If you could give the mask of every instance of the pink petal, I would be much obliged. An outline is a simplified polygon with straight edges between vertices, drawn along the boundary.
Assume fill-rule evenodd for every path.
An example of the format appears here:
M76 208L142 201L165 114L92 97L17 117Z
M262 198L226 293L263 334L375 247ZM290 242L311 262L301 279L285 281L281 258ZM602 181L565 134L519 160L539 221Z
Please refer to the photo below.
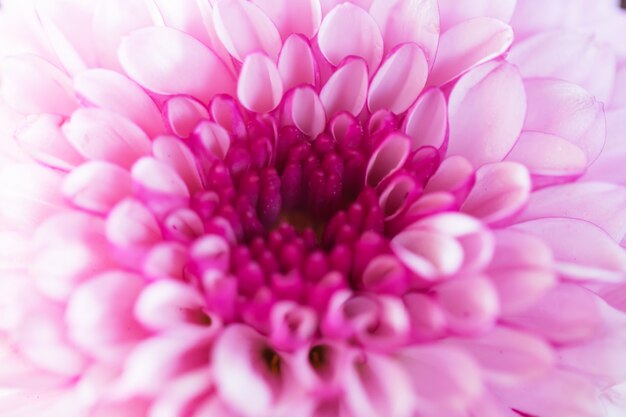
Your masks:
M526 97L521 78L516 68L506 62L485 64L469 72L459 80L452 90L449 101L450 139L448 150L448 155L463 155L475 166L502 160L513 146L520 135L526 111ZM501 92L507 90L507 95Z
M419 401L421 413L437 415L448 415L452 411L461 412L480 394L483 389L480 369L473 359L461 350L445 346L425 345L406 349L401 352L399 359L410 375L412 388Z
M93 25L93 30L97 57L101 66L118 71L122 70L117 54L118 50L123 38L135 30L153 25L153 21L149 10L146 4L143 0L102 0L97 2L94 10Z
M602 152L598 158L588 169L584 178L588 180L597 181L602 181L624 185L626 184L626 170L621 169L621 165L626 151L626 141L623 140L623 134L626 124L626 108L606 113L607 131L606 142Z
M3 223L3 227L10 224L12 228L32 230L42 223L46 218L63 209L65 205L60 191L62 178L59 173L35 164L15 164L4 167L0 172L0 217Z
M400 44L407 42L417 43L424 51L428 62L432 66L439 40L439 12L436 0L374 0L370 9L370 13L381 29L384 39L385 53Z
M447 158L443 161L434 175L429 180L425 188L425 192L432 193L430 192L446 191L455 192L461 189L467 188L468 192L474 181L474 170L469 161L461 156L452 156Z
M435 148L440 148L444 143L447 137L448 131L448 122L447 105L445 97L441 90L434 88L428 90L421 95L409 111L403 123L403 131L412 138L412 150L416 150L423 146L431 146Z
M547 79L533 79L525 81L528 105L524 127L524 131L536 131L554 135L566 139L579 148L585 153L588 162L594 161L600 153L604 144L606 130L604 112L601 104L591 95L580 87L561 80Z
M113 271L95 277L83 284L73 293L68 305L66 314L70 335L74 342L91 353L101 358L114 358L118 355L125 354L130 345L144 335L141 327L133 318L133 307L137 297L144 285L143 279L139 276L124 272Z
M148 190L175 196L188 197L190 192L187 186L174 169L165 163L151 157L144 157L139 160L133 165L131 173L133 180Z
M442 85L456 78L471 69L481 64L489 61L503 54L509 48L513 41L513 31L511 27L499 20L486 17L481 17L462 22L442 34L440 41L438 53L428 81L429 85Z
M47 113L69 115L77 107L78 103L72 92L71 80L67 75L47 61L34 55L24 55L5 58L1 64L2 92L3 96L9 106L22 113L29 114Z
M363 9L349 2L338 5L325 16L320 27L317 39L322 54L332 65L337 66L348 56L362 57L367 64L367 69L372 73L379 67L383 54L383 40L379 29L373 18Z
M155 158L165 163L174 169L178 175L185 183L191 193L193 193L202 189L202 183L196 165L195 159L193 154L186 144L177 138L165 136L161 136L154 140L153 145L153 153Z
M498 293L503 314L519 312L530 306L551 289L556 282L556 277L553 271L552 256L550 248L541 240L531 235L517 231L504 229L495 232L495 250L492 261L489 266L488 274Z
M109 240L113 243L123 247L134 245L150 245L158 242L161 238L161 233L157 222L152 213L147 210L140 202L132 199L126 199L119 203L111 212L108 217L106 227L106 233Z
M614 84L613 95L609 101L610 109L626 108L626 65L621 65L617 72Z
M312 87L302 87L294 89L293 93L291 107L291 117L295 126L299 129L306 135L311 138L315 138L326 128L326 114L322 103L318 95Z
M231 325L224 330L214 346L213 355L213 370L217 387L223 400L235 410L250 416L259 416L264 415L271 409L274 397L272 387L263 374L263 366L261 352L263 348L264 341L263 337L250 328L242 325Z
M605 231L591 223L582 220L559 218L542 218L542 219L527 221L514 226L515 229L523 230L538 236L552 248L557 265L557 271L570 279L583 280L616 281L622 280L626 273L626 254L620 246Z
M435 287L436 299L444 311L448 325L453 332L464 334L469 334L486 331L494 324L500 309L497 293L494 287L488 279L480 277L459 277Z
M530 415L551 416L596 417L605 415L605 408L599 399L600 391L592 382L590 378L576 373L558 369L533 380L532 383L513 388L497 389L494 393L511 407Z
M91 36L84 36L91 31L91 16L87 9L71 2L65 1L57 1L55 2L38 2L35 7L38 18L42 26L46 36L59 60L70 75L74 75L90 67L95 66L95 61L94 47Z
M379 255L370 261L363 272L362 282L365 289L378 293L393 293L400 294L406 290L406 273L403 267L395 257L388 255Z
M313 38L317 31L321 22L322 14L321 8L319 0L254 0L253 3L259 6L268 16L273 22L280 33L283 39L287 39L291 34L300 33L309 38Z
M400 175L394 177L380 194L379 199L379 205L385 216L385 220L390 220L402 213L410 201L414 199L421 191L421 188L410 175Z
M256 52L263 52L275 62L281 46L280 34L268 16L254 3L242 0L223 0L216 3L213 12L213 22L219 39L231 55L242 63L247 55Z
M453 340L451 344L462 348L476 359L480 365L488 382L500 385L513 385L543 374L551 368L555 360L554 353L552 347L542 339L532 334L504 327L499 325L486 335L471 338Z
M200 369L190 372L184 374L169 383L167 388L154 402L150 409L150 417L167 417L184 415L186 411L192 408L197 409L202 407L195 404L202 401L202 399L213 387L213 383L210 368L200 368ZM226 412L218 413L211 413L208 409L204 415L227 416ZM204 414L199 413L194 413L195 417Z
M381 355L371 354L365 355L354 352L344 371L345 397L346 405L352 415L363 417L394 416L410 416L414 406L414 399L408 372L396 361ZM385 375L389 380L393 380L394 384L385 383L380 375Z
M516 0L476 0L468 2L464 1L460 2L453 0L438 0L441 17L442 32L464 21L478 17L487 17L497 19L503 22L508 22L511 18L515 10L516 4Z
M107 214L118 202L132 194L132 180L128 171L116 165L105 162L97 161L93 161L82 165L70 173L66 178L63 184L63 194L76 206L86 210L102 214Z
M186 247L181 244L172 242L158 244L152 248L145 258L142 267L143 273L148 277L154 279L161 279L165 278L176 279L182 279L184 268L187 264L188 256Z
M385 138L372 154L366 168L365 183L373 187L378 186L382 181L401 168L406 161L410 152L410 139L406 136L400 133L393 133Z
M231 141L230 135L228 131L220 125L212 122L204 121L197 128L195 132L199 142L210 154L220 159L224 159L230 147Z
M409 269L422 278L430 280L438 279L441 276L446 276L451 275L458 271L463 262L463 247L452 237L428 231L411 230L396 235L391 241L391 245L392 249L396 255Z
M601 45L592 37L595 35L574 31L552 31L536 35L516 45L512 50L509 58L511 62L517 65L525 78L545 77L561 79L581 86L602 101L609 101L613 88L613 82L616 72L616 61L615 52L608 46Z
M139 322L148 329L159 331L194 323L187 323L192 312L200 313L203 305L203 300L201 294L185 283L172 280L162 280L153 283L146 287L140 294L134 307L134 315ZM210 324L217 326L217 323Z
M221 57L223 57L219 52L218 44L212 23L211 15L212 7L210 2L204 4L193 0L181 0L176 2L172 2L167 0L155 0L158 11L162 18L165 25L189 34L210 48Z
M188 326L159 334L158 336L147 338L140 342L127 357L124 366L124 370L113 391L119 398L148 397L159 397L165 393L172 380L180 376L196 369L205 367L208 363L208 345L214 337L213 331L197 326Z
M317 70L317 63L307 39L295 33L287 38L281 50L278 62L278 68L282 78L285 91L287 91L302 84L316 85L319 77Z
M35 116L30 116L23 119L15 133L15 137L20 146L28 155L41 164L51 167L67 171L78 165L84 160L68 142L61 130L61 125L63 121L63 117L47 114L43 114Z
M539 300L528 308L515 314L504 317L504 321L520 328L526 329L540 336L557 344L573 344L583 342L595 337L602 325L603 318L600 309L601 298L590 291L578 285L572 284L561 284L554 287Z
M550 217L558 217L585 220L601 228L610 235L617 242L621 242L626 232L626 219L622 216L616 216L615 213L622 213L626 208L626 189L611 184L590 182L581 182L546 188L532 193L527 207L515 220L520 222Z
M281 100L284 91L280 74L276 65L269 57L262 53L254 53L245 57L239 76L237 88L237 95L241 104L249 110L259 113L269 112L277 107Z
M410 43L401 46L389 56L375 74L371 82L368 97L368 107L372 113L382 109L388 109L397 114L403 113L415 101L425 84L428 73L428 64L423 51L418 45Z
M574 178L582 173L589 164L586 154L577 146L566 139L550 134L540 132L528 131L522 133L505 160L523 163L531 173L536 187L556 181L559 182L561 178Z
M531 183L529 173L523 165L509 162L502 162L493 164L484 165L476 171L476 182L462 206L461 211L480 219L486 223L495 223L509 218L516 214L527 202L531 189Z
M183 96L175 96L167 100L164 107L164 117L168 124L171 131L178 136L182 138L188 138L199 123L203 120L209 118L209 114L206 107L196 100Z
M282 301L277 303L273 306L270 314L271 330L270 338L274 346L281 349L294 349L303 345L313 338L317 330L318 319L315 311L308 307L301 306L293 302L287 301Z
M329 119L336 114L342 111L346 111L354 115L358 115L362 110L366 100L368 85L368 75L367 64L362 59L354 58L348 58L333 74L321 90L320 97Z
M151 27L135 31L123 41L119 51L120 62L129 76L145 88L153 92L166 95L183 94L190 95L207 104L214 95L222 93L232 93L234 89L234 81L232 76L221 60L210 50L194 38L177 30L163 27Z
M82 102L102 109L117 113L133 122L138 126L150 137L154 137L165 132L165 128L158 108L152 99L136 84L115 71L100 69L93 69L78 74L74 79L74 87Z
M133 123L127 119L115 113L97 109L80 109L73 113L71 120L63 126L63 131L68 139L81 155L88 159L107 161L114 163L128 169L141 156L149 154L151 150L150 141L146 134Z

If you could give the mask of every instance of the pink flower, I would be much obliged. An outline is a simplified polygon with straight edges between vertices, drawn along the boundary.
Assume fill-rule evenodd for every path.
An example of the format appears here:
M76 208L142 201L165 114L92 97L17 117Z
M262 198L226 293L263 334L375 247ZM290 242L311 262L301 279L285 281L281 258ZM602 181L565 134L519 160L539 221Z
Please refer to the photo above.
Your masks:
M626 58L623 15L612 2L561 1L353 0L212 0L11 1L4 3L0 19L0 89L0 384L10 389L0 399L2 416L125 417L393 417L620 416L626 410L623 348L626 335L626 190L623 183Z

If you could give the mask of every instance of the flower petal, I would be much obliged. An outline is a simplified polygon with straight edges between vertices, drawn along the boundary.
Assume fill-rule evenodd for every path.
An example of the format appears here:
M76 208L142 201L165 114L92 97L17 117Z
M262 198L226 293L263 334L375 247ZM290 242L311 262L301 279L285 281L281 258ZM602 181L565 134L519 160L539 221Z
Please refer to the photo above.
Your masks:
M46 113L68 115L77 107L78 103L72 92L71 79L59 69L42 58L30 55L7 57L1 63L2 93L8 105L21 113L28 114Z
M381 29L384 39L385 53L398 45L407 42L413 42L417 44L424 50L427 60L432 68L439 40L439 13L437 0L374 0L370 9L370 13Z
M234 81L232 75L221 60L209 49L194 38L178 30L162 27L150 27L135 31L123 41L119 51L120 61L124 69L131 78L150 91L163 95L184 94L190 95L207 104L214 95L222 93L232 94L234 90Z
M161 232L158 224L152 213L148 211L146 207L137 200L130 199L126 199L116 205L107 218L106 229L106 234L111 243L125 247L136 245L151 245L157 242L161 239Z
M80 286L72 295L67 307L67 318L70 336L80 346L101 358L109 358L125 354L130 344L138 340L143 334L143 330L133 317L133 307L136 299L144 285L143 277L124 272L112 271L95 277Z
M281 50L278 62L278 68L282 78L285 91L287 91L302 84L307 84L315 86L319 77L317 68L317 64L309 43L307 39L295 33L287 38Z
M579 148L586 154L588 164L592 162L598 157L603 147L606 133L606 124L602 104L586 91L579 86L561 80L536 78L525 80L527 103L527 109L524 131L536 131L558 136L567 140Z
M402 129L408 136L412 138L412 150L416 150L423 146L431 146L438 149L443 145L447 138L448 132L448 115L446 99L441 90L434 88L428 90L421 95L413 106L409 111L403 123Z
M196 127L201 121L209 118L209 114L208 109L199 102L191 98L183 96L174 96L166 101L163 111L164 117L168 124L171 131L178 136L182 138L188 138Z
M448 155L463 155L476 167L485 163L501 161L513 146L520 135L526 112L526 96L520 75L515 67L505 62L485 64L469 72L459 80L452 90L449 101L450 137ZM504 90L508 94L501 94Z
M428 64L423 51L417 44L409 43L401 46L388 57L375 74L371 82L368 97L368 107L372 113L383 108L397 114L403 113L415 101L425 84L428 73Z
M516 0L476 0L472 1L438 0L441 17L442 32L459 23L470 19L483 16L497 19L507 23L510 20L516 7Z
M189 190L187 186L174 169L165 163L151 157L144 157L139 160L133 165L131 173L133 179L139 184L147 189L158 193L162 193L174 196L189 197Z
M68 139L83 157L89 159L107 161L114 163L128 169L139 157L150 154L151 150L150 141L144 132L129 120L115 113L98 109L79 109L73 113L71 120L63 126L63 131Z
M48 114L35 115L29 116L23 119L15 133L15 137L20 146L28 155L41 164L64 171L68 171L75 167L85 160L82 157L67 140L61 131L62 117Z
M486 17L481 17L462 22L442 34L439 45L438 53L428 81L429 85L443 85L471 69L481 64L491 60L503 54L509 48L513 41L513 29L499 20Z
M362 57L367 64L367 69L372 73L379 67L383 54L383 40L379 29L375 21L366 11L348 1L337 6L325 16L320 27L317 39L322 54L332 65L337 66L348 56Z
M117 72L103 69L93 69L78 74L74 79L74 87L83 104L88 104L106 110L114 112L129 119L142 129L150 137L154 137L165 132L161 113L153 100L136 84Z
M368 75L367 64L362 59L356 58L348 58L333 74L321 90L320 97L329 119L336 114L342 111L346 111L354 115L358 115L364 107L367 95L368 83Z
M366 169L365 182L368 186L376 187L385 179L395 172L402 168L406 161L410 152L410 139L406 136L400 133L392 133L384 139L378 147L374 151L371 156Z
M326 128L326 116L323 105L318 95L312 87L302 87L294 89L293 93L291 107L291 117L296 127L312 139L316 137Z
M273 22L280 33L283 39L287 39L291 34L300 33L310 39L316 34L320 24L322 16L321 7L319 0L253 0L252 2L260 7L268 16Z
M63 194L76 206L86 210L102 214L107 214L118 202L132 194L132 180L128 171L116 165L110 163L99 161L92 161L82 165L70 173L66 178L63 184Z
M237 88L237 95L242 105L249 110L259 113L268 112L276 108L282 99L283 93L283 87L281 77L275 63L263 53L254 53L245 57L239 76Z
M256 52L264 52L273 62L277 59L281 44L280 34L268 16L254 3L242 0L221 0L215 4L213 12L213 22L219 39L231 55L236 59L243 62L247 55Z
M557 265L557 270L567 278L578 280L621 281L626 275L626 252L607 233L597 226L586 221L576 219L556 218L543 218L517 224L513 228L529 232L538 236L552 248Z
M523 165L509 162L503 162L484 165L476 171L476 182L462 206L461 211L480 219L486 223L495 223L506 219L516 214L526 203L531 191L531 183L529 173Z

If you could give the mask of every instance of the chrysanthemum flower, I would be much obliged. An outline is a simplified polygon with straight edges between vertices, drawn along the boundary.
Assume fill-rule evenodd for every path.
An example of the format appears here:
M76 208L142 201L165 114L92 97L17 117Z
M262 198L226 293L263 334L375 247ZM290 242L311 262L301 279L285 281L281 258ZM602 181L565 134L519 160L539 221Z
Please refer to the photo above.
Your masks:
M576 417L622 416L626 407L620 386L626 379L626 252L626 193L625 184L626 56L625 16L610 1L457 0L184 0L14 1L2 5L0 141L0 384L10 389L0 400L1 416L92 417Z

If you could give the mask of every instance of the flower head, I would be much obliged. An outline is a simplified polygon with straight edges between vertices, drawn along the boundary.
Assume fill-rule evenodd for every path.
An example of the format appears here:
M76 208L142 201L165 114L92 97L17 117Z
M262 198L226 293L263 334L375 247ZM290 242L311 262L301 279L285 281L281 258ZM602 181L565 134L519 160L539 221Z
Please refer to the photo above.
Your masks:
M1 383L20 388L4 409L23 415L196 417L475 416L595 416L622 407L617 387L626 377L620 350L626 327L622 294L626 271L624 248L626 195L621 174L610 169L623 160L615 126L626 102L619 91L626 52L616 37L624 17L608 0L593 17L578 13L586 3L552 2L543 21L537 1L382 0L343 2L329 0L97 1L8 2L4 15L25 45L2 61L0 115L9 134L3 139L0 181L0 329L3 334ZM4 37L0 50L15 48Z

